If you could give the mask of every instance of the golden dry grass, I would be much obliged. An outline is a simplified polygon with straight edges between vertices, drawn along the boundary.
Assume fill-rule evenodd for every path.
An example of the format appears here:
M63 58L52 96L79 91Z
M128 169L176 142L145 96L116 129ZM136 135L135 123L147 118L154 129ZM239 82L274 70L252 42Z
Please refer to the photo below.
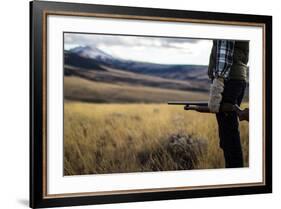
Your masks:
M138 153L147 150L153 150L160 146L170 135L179 133L191 135L208 140L206 153L201 156L196 168L200 169L213 168L220 168L224 167L224 162L222 152L219 147L217 127L214 115L195 112L193 111L184 111L182 106L171 106L164 104L97 104L73 102L65 102L64 115L64 175L88 174L101 173L124 172L149 171L149 167L145 167L140 164L138 158ZM248 166L248 122L240 123L241 138L244 155L245 166ZM173 170L174 168L170 161L169 157L165 156L158 161L159 170Z

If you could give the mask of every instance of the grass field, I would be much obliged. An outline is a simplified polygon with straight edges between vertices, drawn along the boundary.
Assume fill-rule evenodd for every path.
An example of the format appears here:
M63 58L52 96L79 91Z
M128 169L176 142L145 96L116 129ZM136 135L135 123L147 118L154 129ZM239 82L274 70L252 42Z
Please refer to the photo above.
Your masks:
M146 151L153 151L162 147L169 136L176 134L190 135L207 140L207 150L203 153L195 167L196 169L219 168L224 167L223 154L219 147L217 127L214 115L200 113L192 111L188 112L183 110L182 106L169 106L165 104L98 104L66 101L64 108L64 174L69 175L126 172L135 172L156 170L146 165L141 165L139 158L139 153ZM245 166L248 166L248 122L242 122L240 125L241 138L244 155ZM155 158L154 166L157 163L157 170L173 170L176 168L169 156L164 154L161 158Z
M166 101L171 100L186 100L187 97L190 100L204 100L208 99L208 92L198 92L190 90L185 90L167 89L158 87L154 87L139 85L136 83L127 84L129 83L118 83L114 82L110 83L102 82L98 82L89 80L75 76L64 76L64 98L68 100L82 101L86 102L105 103L132 103L130 102L139 103L153 103L157 103Z

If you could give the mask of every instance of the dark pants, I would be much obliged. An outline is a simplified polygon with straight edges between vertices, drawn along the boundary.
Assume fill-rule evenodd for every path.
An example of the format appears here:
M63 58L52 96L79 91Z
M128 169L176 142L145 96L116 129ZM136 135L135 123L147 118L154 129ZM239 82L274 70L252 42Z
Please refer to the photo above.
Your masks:
M236 112L220 112L216 114L219 130L220 143L220 147L223 149L225 161L225 168L232 168L243 167L243 156L241 144L240 140L239 123L238 118ZM227 80L225 84L222 101L222 103L229 103L236 104L240 105L243 98L246 86L246 82L241 80Z

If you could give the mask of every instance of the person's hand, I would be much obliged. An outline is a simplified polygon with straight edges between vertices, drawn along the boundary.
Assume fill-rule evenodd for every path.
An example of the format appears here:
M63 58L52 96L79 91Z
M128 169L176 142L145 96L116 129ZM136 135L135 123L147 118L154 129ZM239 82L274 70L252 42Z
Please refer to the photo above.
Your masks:
M213 82L210 87L210 92L208 105L210 112L217 113L219 112L220 108L220 104L222 100L222 94L224 90L224 80L221 78L215 78L213 81Z

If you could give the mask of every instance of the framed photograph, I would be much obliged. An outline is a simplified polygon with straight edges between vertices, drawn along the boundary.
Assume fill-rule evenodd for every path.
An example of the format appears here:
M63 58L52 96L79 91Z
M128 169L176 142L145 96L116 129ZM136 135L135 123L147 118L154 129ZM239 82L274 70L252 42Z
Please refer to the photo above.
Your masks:
M35 1L30 3L30 171L30 208L65 206L190 198L266 193L272 192L272 40L272 17L268 16L160 9Z

